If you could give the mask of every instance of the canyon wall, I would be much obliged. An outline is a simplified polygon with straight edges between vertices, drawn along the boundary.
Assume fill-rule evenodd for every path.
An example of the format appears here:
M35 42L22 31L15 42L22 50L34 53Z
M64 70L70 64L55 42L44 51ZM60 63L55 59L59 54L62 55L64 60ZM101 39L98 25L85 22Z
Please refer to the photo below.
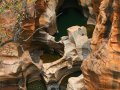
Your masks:
M120 61L120 45L119 41L120 37L120 1L118 0L102 0L102 2L97 4L100 4L98 17L97 18L97 22L93 35L91 42L92 53L90 54L86 60L84 60L81 67L84 77L85 88L88 90L119 90L120 88L120 75L119 70L120 72L120 65L119 67Z

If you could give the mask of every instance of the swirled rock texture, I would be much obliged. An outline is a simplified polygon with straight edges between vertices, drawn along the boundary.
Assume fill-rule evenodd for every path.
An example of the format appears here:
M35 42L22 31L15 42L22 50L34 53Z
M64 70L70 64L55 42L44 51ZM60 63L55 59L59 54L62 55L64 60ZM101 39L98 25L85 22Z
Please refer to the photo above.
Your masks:
M120 35L119 30L120 32L120 0L102 0L102 1L99 8L99 14L97 20L97 24L94 31L91 43L92 51L92 52L88 57L87 59L83 61L83 63L81 67L84 77L85 88L88 90L120 90L120 53L120 42L119 44Z

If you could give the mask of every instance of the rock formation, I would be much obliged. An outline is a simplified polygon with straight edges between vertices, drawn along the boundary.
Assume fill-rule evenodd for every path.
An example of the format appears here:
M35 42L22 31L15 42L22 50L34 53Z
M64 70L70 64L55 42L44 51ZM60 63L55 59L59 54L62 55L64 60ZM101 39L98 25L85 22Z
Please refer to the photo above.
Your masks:
M91 45L92 51L90 55L84 60L82 64L81 69L83 73L83 77L71 77L68 82L68 85L67 90L109 90L107 89L114 90L118 90L120 89L119 76L120 78L119 69L119 63L120 57L119 53L120 53L119 37L120 23L120 18L119 13L120 15L120 9L119 4L120 6L120 1L118 0L92 0L94 12L96 13L97 17L97 22L96 26L94 30L93 36L91 40Z
M84 86L85 86L83 79L84 81L83 76L82 74L78 77L73 77L69 78L67 86L67 89L65 90L85 90Z
M0 89L7 86L10 86L12 80L15 85L16 83L16 88L23 89L21 90L26 90L26 83L32 82L36 80L40 80L44 79L46 84L47 88L51 90L54 89L58 90L60 84L64 78L66 76L76 71L80 71L79 70L80 65L83 73L78 77L73 77L69 78L67 90L109 90L107 89L114 90L119 90L120 86L119 79L120 75L119 71L120 71L119 65L120 61L120 19L120 0L78 0L79 5L81 6L84 12L84 16L88 18L87 24L92 24L96 25L94 31L92 39L88 39L87 34L87 29L83 26L72 26L67 29L68 36L62 36L60 41L55 41L54 35L57 31L56 19L58 10L63 4L64 0L21 0L14 1L16 0L2 0L0 3L0 62ZM59 54L60 58L55 60L48 63L44 63L44 61L41 57L45 54L45 49L49 49L49 53L55 52ZM94 22L97 21L97 23ZM82 67L81 65L82 62Z
M119 90L120 88L120 84L119 80L120 75L119 73L120 69L119 65L120 61L120 49L119 40L120 20L120 1L118 0L103 0L100 5L99 10L100 8L99 14L97 20L97 24L94 31L91 43L92 48L92 52L86 60L85 59L81 67L84 77L85 88L88 90Z
M32 63L34 63L29 56L29 55L26 50L29 50L33 34L33 33L35 29L35 21L33 18L33 12L28 12L33 10L32 3L28 0L28 2L27 2L23 0L23 2L15 1L6 0L6 2L2 1L1 4L0 9L2 10L0 14L0 68L0 89L3 89L3 87L6 87L6 90L7 90L7 86L8 87L12 89L16 88L26 89L26 77L31 74L37 72L37 75L35 76L39 76L39 69L34 66L37 66ZM25 9L26 3L30 8ZM15 84L13 87L10 85ZM37 77L38 80L41 77ZM27 69L26 71L26 68L29 68L29 70ZM35 79L34 77L33 81ZM24 3L25 5L22 4ZM28 67L31 66L30 68ZM25 7L22 7L23 6ZM27 56L29 57L26 57ZM19 83L20 82L22 83Z
M80 4L83 8L84 16L88 17L87 25L88 24L96 25L96 16L93 6L94 5L92 1L93 0L79 0L80 2ZM96 8L96 7L95 6L95 8Z
M48 1L38 0L34 2L32 0L14 1L7 0L0 2L0 5L3 5L0 9L4 9L0 15L0 26L1 24L0 31L0 68L0 85L1 83L0 89L4 88L9 85L12 89L11 84L16 84L14 88L26 89L26 83L32 82L32 81L41 79L42 78L38 75L41 74L49 88L51 88L51 82L55 82L59 85L64 77L74 72L79 70L79 66L80 66L83 59L87 57L91 50L89 46L89 41L87 35L86 29L85 27L75 26L68 28L68 36L61 37L61 40L58 42L55 41L53 36L50 36L56 33L56 8L58 4L58 1L52 0ZM56 60L56 61L49 63L42 63L45 61L41 59L41 55L44 54L44 50L45 46L49 47L50 49L54 50L62 56L62 58ZM7 8L1 8L5 5L7 6L9 3L11 6ZM38 52L36 51L34 55L34 50L35 50L39 48ZM34 42L38 42L36 46ZM36 53L37 52L37 56L34 56ZM84 41L80 43L77 43L81 41ZM9 81L11 83L6 83ZM12 81L16 81L14 82L12 83Z
M63 77L60 76L64 76L60 74L66 74L61 72L67 71L64 69L65 70L61 70L66 67L68 67L68 70L70 69L69 68L73 68L74 71L76 67L76 71L78 70L77 65L81 65L80 64L84 58L86 58L89 54L91 50L90 49L89 44L90 46L89 41L87 37L86 28L84 27L74 26L69 28L68 27L68 32L69 34L67 38L67 36L62 38L63 39L59 42L64 44L64 53L63 57L58 60L55 61L51 63L47 63L43 64L43 67L45 75L46 75L45 80L48 82L52 81L52 79L56 81L58 79ZM80 43L77 43L81 41L84 41ZM69 73L69 71L67 72Z
M58 0L49 0L47 3L46 1L47 5L47 6L45 10L41 15L39 18L39 22L40 26L45 26L50 28L46 31L51 35L53 35L57 32L56 21L56 11L55 13L56 9L56 8L58 4Z

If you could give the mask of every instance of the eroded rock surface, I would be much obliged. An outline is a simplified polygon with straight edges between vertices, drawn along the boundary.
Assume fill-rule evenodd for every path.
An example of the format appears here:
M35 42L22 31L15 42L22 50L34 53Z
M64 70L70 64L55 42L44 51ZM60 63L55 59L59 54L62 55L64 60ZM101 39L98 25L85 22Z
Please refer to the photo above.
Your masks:
M51 82L52 80L59 81L62 77L62 75L65 75L79 70L79 66L83 60L90 52L89 41L87 36L87 32L85 27L75 26L69 28L68 30L69 36L62 37L61 41L57 42L55 41L53 36L51 36L51 33L45 30L47 27L49 31L49 24L51 24L53 19L56 18L55 15L55 8L56 6L53 7L52 5L57 5L55 1L54 0L54 4L52 1L47 2L51 9L47 8L44 4L46 2L42 2L40 1L34 5L36 5L36 6L40 4L41 6L37 8L35 7L38 11L42 9L42 12L38 13L36 13L36 17L35 19L32 10L34 9L32 3L28 1L28 2L24 4L28 4L29 8L28 9L24 8L23 11L26 11L26 16L22 17L21 21L17 20L17 15L16 13L16 17L12 18L15 14L14 13L10 11L10 15L11 13L12 15L8 21L7 19L7 15L4 19L3 15L7 14L6 10L1 16L1 25L5 27L9 27L7 28L11 30L5 31L8 30L2 27L2 29L1 36L5 33L6 37L1 37L1 47L0 50L1 50L0 55L0 67L1 65L0 72L1 82L5 80L16 79L24 78L26 80L22 82L24 83L25 85L27 76L37 72L37 73L44 72L43 74L42 74L46 81L47 82ZM43 44L47 45L51 48L57 50L57 51L62 57L54 62L48 63L42 63L42 60L39 58L41 60L37 61L37 63L33 61L29 50L32 48L31 45L35 40ZM35 36L33 39L33 35L38 31L39 36L41 37L38 37L38 41ZM43 16L44 16L45 24L44 21L40 21ZM36 29L40 24L40 28ZM45 29L41 29L42 25ZM7 24L3 22L4 21L8 22L7 23ZM64 45L64 50L60 50L62 49ZM10 28L14 27L16 28L12 29ZM77 43L81 41L83 41L81 43ZM11 25L12 26L10 27L7 25ZM52 27L52 30L55 30L55 28L53 29ZM68 69L68 73L65 73L67 71ZM40 57L39 54L38 57ZM26 88L27 87L23 88L26 89ZM54 33L53 31L51 32ZM59 74L62 73L63 73L63 74Z
M120 1L118 0L103 0L100 5L99 9L101 10L99 12L97 24L93 35L91 45L92 43L92 52L86 60L84 60L84 61L81 68L84 76L84 80L85 86L87 90L119 90L120 88L120 73L119 75L120 67L119 68L120 60L120 49L119 40L120 20ZM106 34L106 30L107 32L107 34ZM105 34L105 37L104 35Z
M57 32L56 25L56 8L59 4L58 0L37 0L34 2L31 0L13 1L15 0L5 0L3 5L7 3L11 3L14 7L8 7L8 9L4 13L0 15L0 37L1 41L0 43L2 47L0 47L0 83L4 83L2 81L17 79L21 79L17 81L18 86L22 89L26 90L26 87L27 77L32 74L32 76L37 76L37 78L33 79L35 78L30 79L30 81L38 80L40 78L38 74L42 74L46 82L47 83L48 83L52 81L56 81L60 83L60 81L64 75L67 75L75 71L78 71L82 61L86 58L91 51L90 46L90 40L88 40L86 28L85 27L75 26L68 28L68 36L61 37L61 41L57 42L54 39L53 35ZM42 61L40 57L43 52L42 51L43 47L44 47L47 46L52 49L56 50L62 57L62 58L50 63L42 63ZM30 49L33 49L32 44L35 43L32 41L35 41L41 43L41 45L35 46L33 45L36 49L38 47L42 48L40 52L37 53L36 58L40 59L36 62L32 59ZM93 15L93 9L91 3L91 1L87 2L87 0L83 0L82 2L81 0L81 5L88 8L89 10L90 11L86 13ZM39 34L37 39L36 37L36 33ZM18 82L22 79L20 78L24 79L22 82ZM64 51L63 49L64 46Z
M63 68L68 67L68 71L70 67L71 68L75 68L71 66L73 66L78 63L80 66L80 61L81 63L84 59L85 58L88 56L91 50L89 46L90 45L87 35L86 29L87 28L78 26L74 26L69 28L68 29L69 36L68 37L66 36L67 37L62 37L62 41L61 39L60 43L63 43L64 47L64 53L63 57L55 61L55 62L43 64L44 71L46 76L45 75L45 79L48 83L49 82L53 80L55 80L56 81L59 76L60 76L62 75L59 75L63 73L61 72ZM58 77L57 75L56 72L57 73L59 73ZM77 43L81 41L82 41L81 43Z

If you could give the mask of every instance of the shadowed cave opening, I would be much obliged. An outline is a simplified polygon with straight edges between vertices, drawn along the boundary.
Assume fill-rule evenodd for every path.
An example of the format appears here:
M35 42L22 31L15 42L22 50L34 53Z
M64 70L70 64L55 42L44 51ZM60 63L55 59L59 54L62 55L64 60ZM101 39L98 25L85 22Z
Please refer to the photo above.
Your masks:
M90 38L92 37L92 33L94 28L94 25L87 25L87 20L89 19L85 17L83 13L83 9L81 5L80 7L78 0L64 0L62 5L57 9L56 13L58 17L57 16L57 20L56 18L58 32L54 35L57 42L58 41L59 41L62 36L66 36L68 35L67 32L67 28L71 27L72 26L78 25L81 26L85 26L88 30L87 29L88 33L88 37Z

